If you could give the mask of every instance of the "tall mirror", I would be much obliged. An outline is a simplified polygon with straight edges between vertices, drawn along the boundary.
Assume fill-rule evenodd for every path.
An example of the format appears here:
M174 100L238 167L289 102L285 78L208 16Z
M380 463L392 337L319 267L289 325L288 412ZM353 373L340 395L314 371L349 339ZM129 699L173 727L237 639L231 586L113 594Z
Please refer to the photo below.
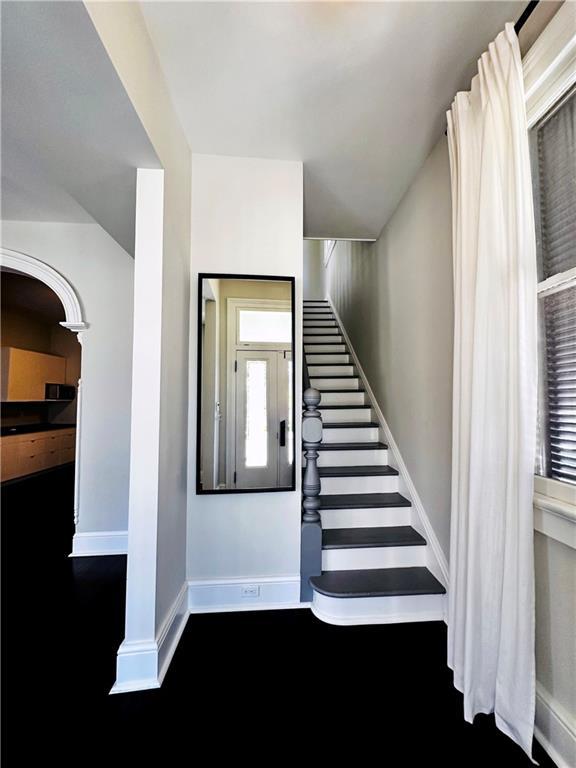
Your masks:
M295 486L294 445L294 278L219 274L199 274L199 294L197 474L197 493L294 490Z

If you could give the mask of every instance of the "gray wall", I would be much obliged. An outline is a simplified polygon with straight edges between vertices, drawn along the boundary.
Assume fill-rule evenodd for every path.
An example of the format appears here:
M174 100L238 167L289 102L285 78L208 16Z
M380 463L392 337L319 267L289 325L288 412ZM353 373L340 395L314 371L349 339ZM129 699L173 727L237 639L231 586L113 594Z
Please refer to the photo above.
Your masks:
M453 306L450 184L447 142L443 138L434 149L375 245L338 242L327 268L328 293L341 317L421 498L446 556L449 552L451 445Z
M303 291L305 300L321 300L325 299L326 286L325 285L325 271L323 268L323 245L324 241L310 240L304 240L303 259Z

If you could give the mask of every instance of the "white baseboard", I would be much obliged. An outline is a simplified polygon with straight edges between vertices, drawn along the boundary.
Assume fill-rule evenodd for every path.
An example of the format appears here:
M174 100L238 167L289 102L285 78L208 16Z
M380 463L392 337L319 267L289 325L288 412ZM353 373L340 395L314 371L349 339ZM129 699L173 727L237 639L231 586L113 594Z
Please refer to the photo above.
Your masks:
M85 532L75 533L73 539L73 549L69 557L113 555L122 555L127 554L128 546L128 531L99 531L97 532Z
M188 619L188 585L184 582L167 616L153 641L123 641L118 650L117 663L117 679L110 693L112 694L159 688L164 678Z
M448 583L449 573L448 562L433 528L422 501L411 478L402 456L361 365L341 318L334 306L330 296L328 296L328 300L341 329L341 333L344 339L367 394L371 405L376 415L384 436L384 441L388 444L389 454L392 458L392 464L398 470L412 504L422 528L422 532L428 543L433 554L435 561L428 564L429 568L434 575L446 587Z
M189 606L189 612L196 613L223 612L253 610L270 610L306 607L306 604L300 602L300 575L281 577L261 577L229 579L201 580L194 580L188 582ZM257 588L257 594L253 596L245 596L242 592L249 588Z
M576 717L559 704L541 684L537 682L536 691L536 713L535 736L538 741L554 763L560 768L574 768L576 764Z

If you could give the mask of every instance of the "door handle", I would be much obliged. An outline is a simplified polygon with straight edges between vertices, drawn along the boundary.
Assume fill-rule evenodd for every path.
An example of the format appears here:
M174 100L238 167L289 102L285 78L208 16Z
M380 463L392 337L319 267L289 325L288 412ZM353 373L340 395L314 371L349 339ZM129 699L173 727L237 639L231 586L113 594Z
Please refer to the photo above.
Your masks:
M287 446L286 445L286 420L282 420L280 423L280 430L279 443L281 447Z

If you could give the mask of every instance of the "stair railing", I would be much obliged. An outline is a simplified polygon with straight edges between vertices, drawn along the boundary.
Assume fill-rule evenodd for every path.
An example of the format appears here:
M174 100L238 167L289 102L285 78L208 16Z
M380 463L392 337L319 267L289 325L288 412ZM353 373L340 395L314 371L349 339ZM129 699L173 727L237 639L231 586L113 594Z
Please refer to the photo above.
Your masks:
M321 398L320 392L310 386L309 376L307 371L306 356L304 351L303 356L303 402L304 408L302 424L302 442L304 461L304 470L302 482L303 509L301 537L301 602L309 602L312 598L312 589L309 583L309 577L322 574L322 535L321 518L319 513L320 505L321 482L317 462L319 456L317 449L322 440L322 417L318 408Z

